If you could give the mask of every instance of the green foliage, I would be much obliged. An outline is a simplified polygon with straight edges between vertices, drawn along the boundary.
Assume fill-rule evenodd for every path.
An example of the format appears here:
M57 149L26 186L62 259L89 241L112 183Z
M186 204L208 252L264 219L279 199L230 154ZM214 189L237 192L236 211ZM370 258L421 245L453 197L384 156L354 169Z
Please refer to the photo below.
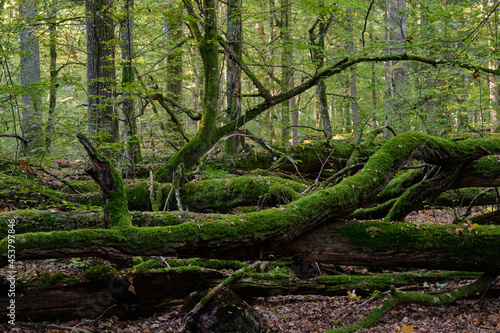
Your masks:
M404 62L393 64L391 69L405 70L404 94L386 95L386 69L383 62L359 64L351 70L326 79L329 106L335 133L343 138L351 138L354 130L365 133L371 129L380 127L386 119L399 131L418 130L445 136L488 128L493 120L488 109L489 101L488 77L483 73L472 75L475 70L449 66L432 66L424 63ZM385 21L385 3L374 3L369 14L367 1L326 2L320 7L316 1L303 1L293 4L290 20L293 31L284 49L295 51L291 65L296 83L305 77L310 77L330 64L344 58L374 57L384 55L388 49L401 47L400 42L385 40L385 30L392 25ZM44 32L51 23L56 29L55 40L57 77L51 82L49 45L53 42L48 33L39 33L42 79L38 86L42 96L48 96L51 89L57 92L54 116L56 120L55 130L43 134L52 139L50 154L41 158L47 162L57 158L79 158L81 154L76 147L75 133L86 131L87 124L85 67L80 65L86 62L84 19L84 7L81 2L65 3L39 3L37 25ZM139 50L131 61L137 72L138 81L117 86L117 96L103 103L114 103L120 110L124 96L148 96L152 90L169 97L168 83L181 79L184 88L178 102L188 109L199 111L200 97L208 87L203 87L200 54L192 51L197 48L197 41L172 34L163 38L163 20L153 19L157 15L165 15L170 25L181 22L198 23L199 19L184 13L176 6L157 1L144 3L138 2L131 15L134 21L134 47ZM446 2L432 1L423 6L406 2L405 51L410 54L420 54L444 62L451 59L475 65L484 65L495 60L495 51L489 47L497 44L497 36L488 32L497 30L496 12L489 16L493 8L488 5L480 6L474 2ZM243 20L244 48L242 62L252 65L253 74L268 91L276 92L282 89L279 39L271 40L280 30L269 22L269 10L259 2L244 3ZM5 75L0 78L0 133L19 133L20 109L18 105L23 90L19 83L19 73L14 70L19 64L19 33L26 23L18 14L17 4L6 3L0 11L3 23L0 29L0 55ZM156 104L154 111L149 104L138 117L141 123L137 139L148 161L164 160L185 142L168 114ZM318 110L314 88L296 97L299 112L298 144L315 140ZM247 130L271 143L279 141L278 125L288 115L276 109L245 125ZM325 38L324 63L309 61L311 50L318 50L318 44L310 45L308 32L317 18L327 19L331 14L335 18ZM235 165L240 168L267 167L273 162L253 153L234 157ZM258 103L253 85L245 80L242 84L242 104L244 112ZM14 138L0 138L0 156L13 159L20 146ZM183 70L178 78L161 69L168 54L175 52ZM191 139L199 127L177 108L172 110L183 125L186 137ZM129 70L127 59L122 59L118 41L117 46L117 77ZM119 5L111 9L116 18L128 18L125 10ZM350 108L354 101L358 108L359 125L354 124ZM44 115L42 127L46 127L49 105L44 99L41 110ZM356 78L357 97L348 95L352 77ZM346 27L347 17L354 32L364 31L363 36L353 37ZM119 152L123 151L125 143L119 142L107 148ZM303 157L295 156L294 160L313 161L315 155L307 153ZM388 102L399 106L396 118L387 107ZM215 76L224 85L225 76L218 72ZM355 40L352 47L346 47L346 40ZM216 98L225 100L223 88ZM480 27L475 35L469 32L475 27ZM119 157L122 165L131 162Z

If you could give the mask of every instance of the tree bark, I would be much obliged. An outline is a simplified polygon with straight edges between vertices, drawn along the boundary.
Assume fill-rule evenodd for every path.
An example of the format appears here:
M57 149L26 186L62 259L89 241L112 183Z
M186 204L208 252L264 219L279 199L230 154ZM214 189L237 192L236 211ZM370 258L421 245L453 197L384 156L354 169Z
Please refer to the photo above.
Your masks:
M293 75L291 67L292 56L291 33L291 0L280 0L280 26L282 44L281 63L282 68L281 71L281 91L284 93L290 91L290 84ZM290 117L292 109L291 108L291 103L290 99L286 99L281 104L281 136L280 140L283 145L288 144L290 137L290 123L291 125Z
M26 155L32 155L31 151L44 147L44 141L42 127L42 118L40 64L40 56L36 25L37 8L35 0L25 0L20 3L20 14L26 24L20 34L20 50L22 54L20 60L20 68L21 86L23 87L22 100L23 104L22 109L22 118L21 127L23 135L26 139L30 140L24 151ZM41 153L35 151L35 155Z
M403 67L393 68L399 62L395 61L387 61L385 64L385 70L386 90L385 95L386 125L390 125L398 131L407 129L403 119L404 102L400 102L405 96L404 92L407 79L407 75L406 71ZM387 0L386 15L386 40L389 44L386 50L386 55L405 54L406 17L406 0Z
M241 116L241 68L231 57L227 57L227 69L226 73L227 81L227 113L226 117L228 121L235 120ZM228 45L232 52L238 59L242 58L243 35L242 24L242 0L229 0L227 3L227 31ZM233 155L239 153L241 147L243 142L243 138L235 136L226 140L224 146L224 153L228 155Z
M86 22L87 50L87 99L89 120L88 127L89 136L101 143L114 143L119 140L118 121L112 99L115 95L116 76L115 73L115 40L114 30L115 24L112 9L114 4L112 0L88 0L85 2ZM115 154L109 151L110 156Z
M137 119L135 113L135 102L132 96L133 86L135 80L134 75L135 70L132 60L134 53L134 34L133 30L134 24L133 14L134 0L125 0L123 7L125 17L120 20L120 43L122 59L122 86L124 99L123 102L123 113L125 118L126 148L126 153L129 161L133 167L142 161L142 157L139 138L137 132Z
M357 102L358 98L357 93L357 85L356 72L354 67L349 74L349 78L348 82L349 86L350 106L351 112L352 128L356 141L361 139L362 128L360 128L359 108ZM352 8L347 8L348 24L347 30L348 36L348 46L347 44L348 53L354 56L355 52L353 38L354 38L353 34L352 19L353 12Z
M50 149L52 142L54 136L56 120L55 115L57 100L58 81L57 76L58 76L57 63L57 27L55 22L51 22L49 26L49 41L50 63L49 67L50 69L50 81L49 104L48 117L45 136L45 145L47 150L51 150ZM51 21L57 19L57 9L51 9L50 16Z
M493 133L500 133L500 108L499 91L498 80L497 76L490 75L488 76L489 96L490 118L491 127L490 132ZM493 53L497 52L496 47L498 43L497 39L498 37L498 24L497 20L493 20L490 25L492 32L488 41L490 53L495 54ZM490 69L495 69L499 67L499 62L498 58L490 60L489 65ZM488 6L493 7L495 2L488 0L487 3Z
M329 17L323 14L320 14L313 25L309 30L309 41L311 45L311 59L317 68L318 69L323 68L325 57L325 38L331 25L333 19L333 15ZM332 130L328 106L326 80L319 80L317 87L318 101L320 112L320 117L324 132L327 140L331 139L332 135ZM323 1L319 1L318 6L323 7L324 6ZM317 27L317 33L315 32Z

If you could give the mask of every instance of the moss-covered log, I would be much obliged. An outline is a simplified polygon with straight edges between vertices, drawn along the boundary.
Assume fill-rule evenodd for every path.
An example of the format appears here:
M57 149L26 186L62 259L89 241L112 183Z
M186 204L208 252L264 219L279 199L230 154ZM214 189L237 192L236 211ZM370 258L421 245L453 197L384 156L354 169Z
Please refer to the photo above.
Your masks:
M185 209L197 212L208 212L213 211L224 212L231 208L236 208L240 206L253 206L259 208L273 206L290 202L306 189L305 185L294 181L270 176L249 175L237 177L226 177L222 179L196 180L183 184L180 193L180 199ZM151 210L151 203L149 199L148 185L145 181L125 186L130 210ZM171 190L171 184L156 184L155 191L161 191L165 202ZM177 210L177 205L172 193L168 203L169 210ZM163 201L161 207L165 206Z
M154 228L137 228L131 226L130 215L120 214L123 223L111 229L78 230L16 235L16 254L19 259L58 257L65 256L102 256L122 260L120 255L172 255L251 259L266 259L266 255L301 256L300 247L290 245L303 239L303 234L327 223L334 234L329 241L332 246L353 251L343 251L343 256L333 253L327 258L313 251L310 244L305 250L309 257L316 256L321 260L378 264L395 264L399 266L446 267L453 269L483 269L485 264L498 268L500 252L497 227L479 227L470 232L466 228L430 226L418 229L409 225L374 224L366 225L355 223L344 224L338 220L370 201L408 161L419 160L436 165L452 165L458 161L475 160L489 153L500 152L500 140L484 139L452 142L417 132L408 132L398 136L384 145L377 153L373 155L362 170L337 185L301 198L281 207L248 214L195 221L173 226ZM0 241L1 263L7 263L7 239ZM316 241L315 246L323 247L323 243ZM118 206L113 209L123 209Z
M118 272L108 266L98 265L88 269L84 277L65 276L61 273L43 273L35 279L16 281L16 291L24 296L16 302L17 319L22 321L69 320L93 319L99 316L107 309L113 306L105 316L117 315L122 318L149 316L164 309L166 305L175 303L184 298L194 291L204 291L221 283L228 276L217 270L193 266L189 267L176 267L151 270L137 269ZM278 295L303 295L307 294L326 295L344 295L349 291L356 290L358 295L369 296L376 291L383 292L392 286L417 285L425 283L429 285L440 282L466 278L470 279L478 277L478 273L458 272L424 273L406 273L342 276L323 276L305 280L292 279L289 274L290 269L269 267L273 272L267 273L246 272L242 279L233 283L230 288L243 298L250 299L256 297ZM7 313L9 281L0 279L0 316L5 322Z

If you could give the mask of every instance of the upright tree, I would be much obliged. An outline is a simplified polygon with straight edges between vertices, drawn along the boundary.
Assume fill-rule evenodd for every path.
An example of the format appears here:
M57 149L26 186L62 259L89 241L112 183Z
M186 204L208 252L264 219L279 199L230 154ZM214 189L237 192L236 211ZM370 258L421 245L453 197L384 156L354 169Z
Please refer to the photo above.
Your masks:
M489 73L488 81L489 85L490 106L490 111L491 133L500 133L500 112L499 95L498 76ZM491 56L494 58L490 59L489 65L490 69L497 69L499 64L498 56L493 55L498 52L498 22L496 18L490 22L489 26L490 32L488 40L489 47ZM487 4L488 8L493 8L495 2L488 0ZM497 11L495 11L494 15L497 16Z
M133 12L134 4L134 0L125 0L123 4L123 16L120 20L120 43L122 59L122 86L124 99L122 103L125 122L126 148L127 159L134 165L141 162L142 158L139 139L137 131L137 121L135 113L135 102L132 94L134 79L134 67L133 63L134 49L134 34L133 30L134 26Z
M180 46L183 35L182 24L183 6L178 3L172 1L167 3L167 9L165 15L164 26L165 38L170 47L167 51L167 78L166 85L168 96L177 102L182 104L183 72L183 54L182 49Z
M406 88L407 78L407 71L396 61L385 61L385 76L386 84L385 99L386 123L390 124L399 129L403 124L402 119L402 108L403 104L401 101L405 96L404 92ZM386 51L387 55L405 54L406 18L406 0L387 0L385 16L386 20L386 32L385 36L387 44Z
M359 118L359 109L357 101L358 100L357 93L357 80L356 75L354 67L349 74L349 82L350 104L352 124L353 131L356 139L360 139L361 135L361 130L359 127L360 123ZM352 55L354 54L353 29L353 22L352 18L353 12L352 8L347 8L347 18L348 26L347 24L348 40L348 46L347 44L348 53Z
M226 115L228 121L235 120L241 116L241 68L236 61L229 56L227 59L226 82L227 82L226 93L227 104ZM240 60L242 56L243 37L242 20L242 0L229 0L227 3L227 12L226 16L227 24L227 44L232 53ZM238 153L241 145L241 139L237 137L233 137L226 140L224 148L225 153L229 155Z
M21 85L23 89L22 96L22 118L21 127L23 136L31 141L27 146L26 154L29 154L31 150L44 147L44 140L42 126L42 118L41 87L39 42L37 36L37 25L36 23L37 9L35 0L24 0L20 2L20 13L23 25L20 34L20 49L21 53L20 64L20 69Z
M281 91L286 92L290 90L290 84L293 84L293 80L292 63L293 57L291 41L291 0L280 0L280 29L282 45L281 62ZM290 138L291 130L290 132L291 119L290 117L293 105L290 99L288 99L282 102L281 117L282 124L281 125L281 139L282 143L287 143Z
M88 114L89 121L88 126L89 135L101 143L111 143L118 142L119 136L118 120L113 101L113 97L115 97L116 79L115 68L115 36L114 32L115 22L113 14L113 0L87 0L85 3L85 10L87 45L87 92Z
M58 77L57 60L57 10L58 12L57 6L50 6L48 7L50 17L49 26L49 54L50 58L49 71L50 75L49 100L48 116L45 137L45 147L49 150L51 146L53 138L56 122L55 114L57 102Z
M333 20L334 15L327 16L325 12L321 11L312 27L309 30L309 42L311 46L311 59L317 69L321 69L323 67L325 59L325 39ZM327 89L325 79L320 79L317 86L318 101L320 112L320 117L326 139L330 139L332 136L332 130L328 108ZM319 0L319 6L322 10L324 8L324 4L322 0Z

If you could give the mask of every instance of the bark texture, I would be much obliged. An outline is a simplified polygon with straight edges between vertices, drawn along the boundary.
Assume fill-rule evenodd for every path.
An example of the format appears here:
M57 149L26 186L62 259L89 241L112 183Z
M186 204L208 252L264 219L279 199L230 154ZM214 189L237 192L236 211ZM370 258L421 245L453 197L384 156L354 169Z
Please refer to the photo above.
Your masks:
M20 68L21 86L23 87L22 100L22 117L21 128L24 137L30 141L26 147L25 154L31 154L31 150L44 147L44 141L42 127L42 117L40 69L40 60L39 43L37 35L36 22L37 8L36 1L32 0L25 0L20 2L20 14L26 24L20 34L20 50L22 53L20 60Z
M87 45L87 97L89 120L88 130L91 137L95 138L97 142L105 142L112 143L118 141L118 121L112 99L115 95L116 78L114 61L115 57L115 37L114 30L115 24L112 10L114 5L113 0L89 0L85 2L85 10Z

